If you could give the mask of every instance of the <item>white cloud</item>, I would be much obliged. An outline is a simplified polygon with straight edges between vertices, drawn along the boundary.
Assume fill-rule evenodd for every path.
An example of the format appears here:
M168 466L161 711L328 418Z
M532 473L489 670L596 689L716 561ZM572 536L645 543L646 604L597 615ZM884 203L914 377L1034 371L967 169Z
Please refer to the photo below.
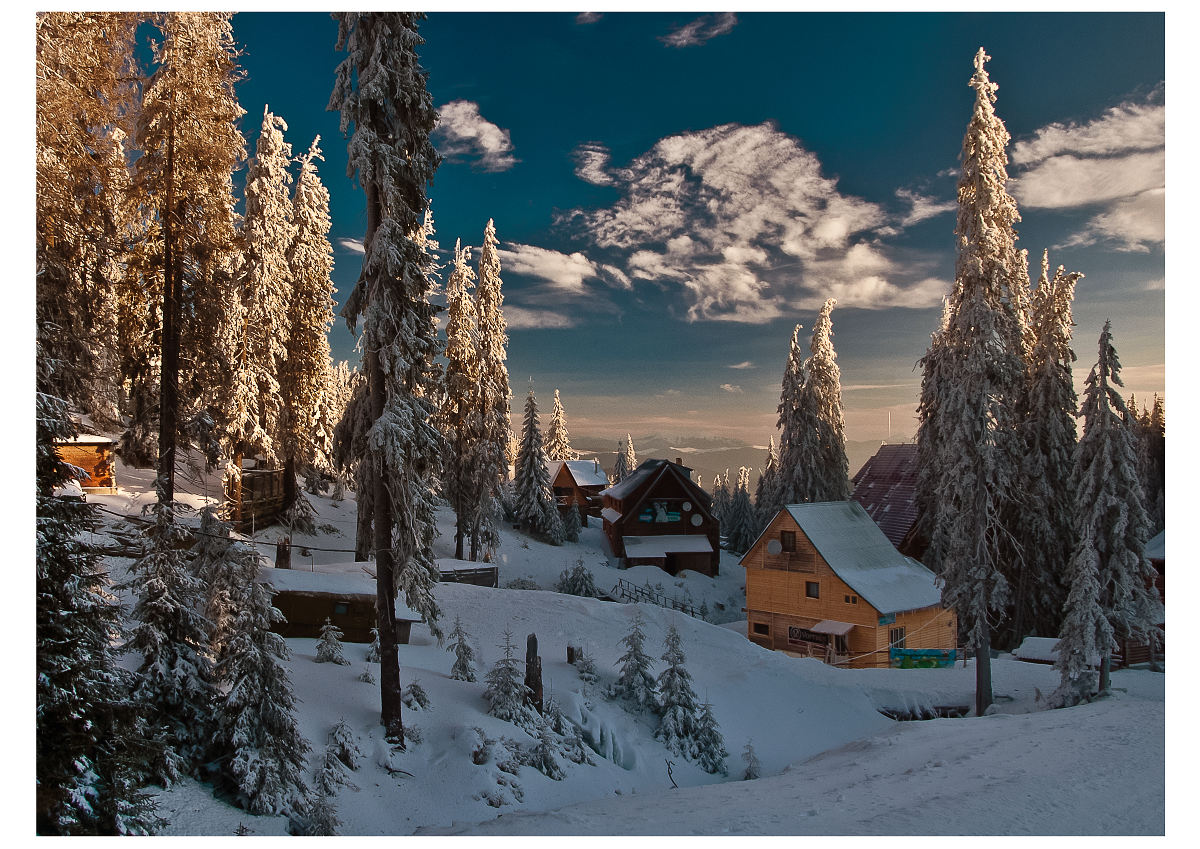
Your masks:
M483 118L480 113L478 104L463 100L456 100L443 105L438 112L438 122L433 135L438 151L448 160L476 159L478 170L490 172L504 171L513 167L518 160L514 157L510 132Z
M737 22L736 14L729 12L716 14L704 15L658 39L669 46L680 48L700 45L715 37L730 32Z
M837 180L823 176L818 158L769 122L754 127L730 124L664 138L623 168L610 167L608 151L598 144L576 150L577 174L591 182L612 184L622 192L615 205L591 210L576 209L559 216L559 223L571 223L599 249L623 255L628 276L664 287L683 288L687 319L761 322L782 315L785 308L835 295L852 307L927 306L936 304L946 288L938 281L935 296L912 263L899 267L877 237L895 232L893 218L878 205L837 191ZM937 214L939 203L910 192L910 202L920 215Z
M900 188L895 191L895 196L910 203L910 211L900 220L900 227L905 228L924 220L949 212L957 210L957 199L952 199L943 201L939 201L935 198L921 194L909 189Z
M576 19L576 24L589 24L598 21L604 14L597 12L582 12L577 14Z
M621 289L631 288L630 279L621 269L592 261L580 252L568 254L536 246L509 242L507 247L498 250L502 268L520 274L538 278L549 282L553 287L570 293L581 294L586 292L585 279L596 279Z
M503 312L506 324L509 329L554 329L569 328L575 326L576 322L573 317L565 314L548 310L522 308L506 303L503 308Z
M1101 117L1085 123L1053 123L1014 144L1011 159L1014 165L1013 194L1023 206L1064 210L1092 206L1101 208L1063 246L1104 243L1120 251L1145 252L1165 241L1165 110L1161 85L1141 102L1126 102L1108 109Z
M726 383L720 385L720 388L726 392L734 394L742 394L744 390L739 386Z
M339 247L354 253L365 254L365 247L362 240L347 238L339 238L335 241Z
M753 367L754 363L751 361L743 361L743 362L727 366L732 369L748 369Z

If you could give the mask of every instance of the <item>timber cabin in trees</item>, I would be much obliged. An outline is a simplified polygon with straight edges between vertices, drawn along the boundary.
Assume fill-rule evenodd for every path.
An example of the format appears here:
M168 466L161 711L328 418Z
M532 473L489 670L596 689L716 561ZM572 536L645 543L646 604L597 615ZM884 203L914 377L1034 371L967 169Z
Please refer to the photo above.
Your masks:
M957 622L954 610L942 608L933 573L920 563L899 553L858 502L850 501L790 505L782 508L740 561L746 570L747 638L767 648L849 667L927 666L952 664L956 656Z
M557 506L563 515L572 505L578 510L582 527L586 527L588 515L599 517L601 508L601 493L608 485L608 478L597 460L581 460L551 461L547 466Z
M55 442L56 452L61 460L84 471L88 476L78 482L80 487L85 493L106 493L111 494L116 492L114 440L106 437L86 434Z
M647 459L623 481L601 492L603 529L614 554L624 560L626 565L656 565L672 575L687 569L715 577L719 568L719 521L711 514L712 498L691 479L691 470L678 459L674 463L661 459Z

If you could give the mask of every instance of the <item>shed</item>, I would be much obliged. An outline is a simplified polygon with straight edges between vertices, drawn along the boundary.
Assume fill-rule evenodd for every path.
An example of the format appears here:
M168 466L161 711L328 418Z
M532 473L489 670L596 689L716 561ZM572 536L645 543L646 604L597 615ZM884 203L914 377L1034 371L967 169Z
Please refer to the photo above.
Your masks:
M318 637L326 617L342 631L345 642L372 643L371 629L376 628L376 599L375 576L363 570L374 564L355 562L314 566L312 571L266 567L260 569L259 578L275 588L273 603L287 620L277 624L273 630L285 637ZM412 623L421 621L421 617L397 599L395 610L397 643L408 644Z
M111 494L116 492L117 486L115 476L115 441L107 437L88 434L82 434L72 438L60 440L55 443L56 452L61 460L84 471L87 476L78 483L84 492Z
M582 526L587 526L588 515L599 517L601 508L601 493L608 485L608 477L597 460L583 460L551 461L548 465L548 472L558 508L563 513L572 507L578 510Z
M661 459L648 459L622 481L601 492L603 529L614 554L623 559L625 565L656 565L673 575L687 569L711 576L718 575L720 551L719 542L720 523L711 513L712 498L691 479L691 470L678 459L674 463Z
M816 657L830 663L858 667L949 665L957 655L957 621L954 611L942 607L934 574L919 562L900 553L856 500L785 506L781 509L740 561L746 570L747 636L757 644L798 656Z

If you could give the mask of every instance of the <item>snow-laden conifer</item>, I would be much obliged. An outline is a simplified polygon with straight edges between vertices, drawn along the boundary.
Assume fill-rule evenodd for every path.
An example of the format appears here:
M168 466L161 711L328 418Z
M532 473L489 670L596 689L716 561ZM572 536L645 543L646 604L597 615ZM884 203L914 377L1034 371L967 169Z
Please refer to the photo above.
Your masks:
M748 740L742 754L742 758L746 765L742 780L754 780L761 777L761 764L752 745L752 741Z
M725 748L724 741L712 711L711 704L706 701L701 707L696 723L695 739L696 759L699 766L710 774L727 774L725 759L729 753Z
M370 486L372 548L375 552L381 640L381 719L390 740L403 741L401 689L394 626L394 603L399 591L440 640L438 609L432 591L439 575L432 558L434 484L440 465L442 438L432 423L434 358L438 351L432 304L432 224L426 190L441 159L428 139L437 117L416 52L422 41L416 29L421 16L415 13L336 12L339 30L337 47L350 55L339 65L329 107L340 111L343 134L354 128L348 147L348 175L357 175L368 200L362 274L341 311L353 333L362 321L367 382L366 451L358 457L360 500Z
M614 483L619 483L631 474L637 467L637 459L631 435L627 434L625 440L619 443L616 461L613 475Z
M594 659L590 653L585 653L581 646L577 649L575 663L576 670L581 680L588 684L594 684L598 677Z
M1023 254L1016 250L1013 225L1019 218L1015 202L1005 189L1008 133L994 111L995 89L983 66L988 57L980 48L970 84L976 91L976 103L963 144L962 173L958 186L958 254L947 325L942 334L936 415L943 429L934 461L937 505L926 557L942 578L942 603L957 610L961 637L976 649L976 713L981 716L991 704L990 650L992 629L990 619L1005 609L1010 588L1001 571L1001 558L1012 555L1010 528L1005 523L1016 500L1023 447L1017 417L1025 379L1021 322L1012 292L1027 281Z
M624 699L641 708L656 708L656 698L657 694L655 678L651 670L653 660L645 652L644 620L640 609L635 605L629 633L619 642L627 648L625 652L618 660L618 677L608 691L611 697Z
M316 650L315 661L319 663L330 662L340 665L348 665L351 663L344 657L342 639L343 633L327 616L321 628Z
M484 696L489 705L488 713L502 720L514 723L529 731L537 726L539 717L526 701L530 691L524 682L524 677L514 653L511 631L504 631L503 655L485 675L486 686Z
M724 523L729 517L732 505L733 495L729 486L729 468L722 473L718 473L714 479L712 514Z
M1016 641L1030 634L1053 635L1059 631L1067 590L1064 575L1074 542L1070 483L1076 439L1074 422L1077 405L1071 370L1075 357L1071 347L1072 328L1071 303L1075 284L1082 274L1065 272L1062 266L1050 277L1048 253L1043 254L1041 275L1031 303L1032 344L1029 364L1030 380L1022 431L1025 449L1021 473L1022 502L1017 536L1023 555L1017 567L1013 605L1013 630Z
M722 532L727 538L726 548L732 552L742 553L748 550L758 535L759 530L753 506L750 501L749 488L749 469L743 466L739 470L739 475L735 489L730 499L726 514L722 519Z
M802 493L794 480L806 451L809 423L804 416L803 394L806 381L804 366L804 355L800 340L802 325L796 324L790 340L789 352L782 379L777 425L780 433L777 482L775 493L777 503L771 505L771 512L775 513L780 506L800 502Z
M551 461L562 461L573 460L577 458L576 453L571 449L569 435L565 422L565 412L559 396L559 390L555 388L553 405L549 424L545 433L544 446L547 458Z
M698 700L692 687L690 674L685 667L686 659L677 628L673 622L668 628L665 639L665 649L661 658L665 665L657 680L660 721L654 736L662 741L668 750L689 758L697 755L697 724Z
M562 541L562 528L549 478L547 461L541 436L536 399L531 385L526 400L520 449L518 453L515 471L515 510L518 521L531 532L548 538L557 543Z
M1055 661L1062 678L1060 696L1079 689L1085 665L1093 653L1100 658L1099 692L1108 691L1110 659L1116 639L1161 640L1161 631L1155 626L1163 620L1163 606L1153 582L1156 573L1143 552L1150 533L1132 443L1125 421L1125 403L1114 386L1121 386L1120 363L1112 343L1111 322L1106 322L1100 337L1098 361L1089 373L1080 412L1085 424L1076 451L1072 485L1076 542L1068 568L1069 593Z
M779 463L774 438L770 436L767 454L763 469L757 481L754 501L756 528L756 532L760 532L773 519L779 508L779 486L778 475Z
M578 542L582 531L582 523L580 517L579 505L575 504L570 504L565 514L562 518L562 529L563 539L568 542Z
M456 615L454 627L449 636L450 643L448 647L455 655L455 661L452 667L450 675L452 679L470 682L476 681L475 663L475 653L470 641L470 636L463 627L460 617Z
M837 301L831 298L824 302L813 330L810 346L810 355L805 362L805 381L802 404L810 438L804 443L808 453L801 457L801 463L791 471L793 483L797 481L796 473L802 469L808 473L808 487L806 491L796 482L797 490L807 497L800 500L816 502L846 500L850 493L848 462L845 450L844 421L840 383L840 373L832 340L831 312Z
M64 400L51 394L53 370L58 363L37 343L35 411L36 533L36 831L43 835L84 834L147 834L159 826L152 800L138 789L139 758L145 756L149 747L138 742L144 731L129 695L131 677L117 666L112 644L121 634L121 613L98 559L79 538L95 528L95 506L55 497L54 490L73 478L74 470L58 457L53 443L76 435Z
M528 757L528 764L551 779L557 781L563 780L566 775L556 756L558 746L549 725L544 721L539 724L536 735L537 740Z
M561 572L554 588L556 592L585 597L598 597L599 593L596 587L592 572L585 566L582 557L577 560L574 566L569 567Z
M474 297L470 290L476 274L469 266L470 248L464 248L456 240L453 267L446 286L447 308L444 395L438 424L445 437L442 480L445 495L456 516L455 543L455 559L464 559L464 542L477 522L477 514L488 494L476 465L482 418L480 407L481 400L478 322Z

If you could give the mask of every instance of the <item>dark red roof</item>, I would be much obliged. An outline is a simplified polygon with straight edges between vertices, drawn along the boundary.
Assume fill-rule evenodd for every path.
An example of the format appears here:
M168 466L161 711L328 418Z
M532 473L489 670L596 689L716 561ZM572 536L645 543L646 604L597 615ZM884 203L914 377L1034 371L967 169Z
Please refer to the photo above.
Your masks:
M854 486L851 498L860 504L893 544L898 547L917 519L916 493L917 473L917 446L913 444L883 444L852 478Z

